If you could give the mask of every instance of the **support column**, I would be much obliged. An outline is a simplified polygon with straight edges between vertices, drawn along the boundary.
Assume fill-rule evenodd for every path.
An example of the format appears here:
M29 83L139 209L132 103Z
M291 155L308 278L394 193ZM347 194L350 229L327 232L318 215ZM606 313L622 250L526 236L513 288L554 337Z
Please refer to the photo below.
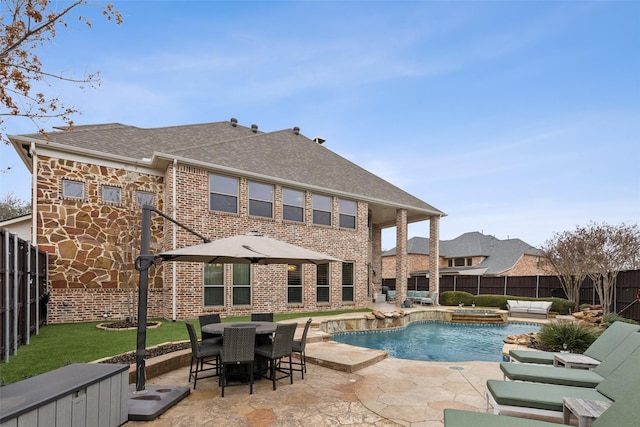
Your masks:
M371 259L370 261L372 270L371 279L373 289L376 294L381 294L382 288L382 260L381 256L382 252L382 233L379 224L371 224Z
M429 253L429 290L433 292L439 292L439 221L440 217L436 216L431 216L430 219ZM436 300L433 304L437 304Z
M407 248L408 227L407 226L407 211L404 209L398 209L396 212L396 274L396 306L400 305L406 300L407 296L408 259Z

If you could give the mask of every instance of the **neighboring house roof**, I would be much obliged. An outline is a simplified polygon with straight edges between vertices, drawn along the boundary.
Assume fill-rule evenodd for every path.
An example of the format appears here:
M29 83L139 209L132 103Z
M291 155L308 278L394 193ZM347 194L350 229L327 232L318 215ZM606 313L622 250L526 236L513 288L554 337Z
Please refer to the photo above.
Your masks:
M97 125L74 126L72 130L66 130L50 132L46 139L40 134L9 136L28 169L32 166L29 160L29 143L44 144L50 149L79 153L83 155L130 162L164 170L164 166L175 159L208 170L240 174L291 185L302 186L312 191L324 191L369 202L374 215L372 221L383 226L395 226L395 208L403 208L408 210L408 222L422 221L431 216L445 216L443 212L382 179L299 133L297 128L264 133L254 128L247 128L232 121L145 129L116 123Z
M512 268L523 254L540 256L543 252L519 239L510 239L502 240L477 232L467 232L451 240L441 240L439 250L441 258L486 257L483 261L472 267L466 267L444 268L440 269L440 273L478 274L480 270L485 275L499 274ZM414 237L407 241L407 254L429 255L429 238ZM381 256L395 256L395 248L384 252Z
M31 227L32 213L21 215L16 217L0 221L0 229L7 229L10 233L17 234L19 238L26 241L31 239Z

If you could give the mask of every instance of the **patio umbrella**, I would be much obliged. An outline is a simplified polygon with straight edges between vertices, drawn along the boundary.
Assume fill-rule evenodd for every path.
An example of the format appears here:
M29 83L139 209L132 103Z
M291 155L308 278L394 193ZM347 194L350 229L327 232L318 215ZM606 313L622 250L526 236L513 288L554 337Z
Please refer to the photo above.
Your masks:
M342 260L328 255L251 232L251 233L221 239L210 242L178 249L156 255L164 261L196 262L209 263L240 263L263 264L289 264L302 263L325 264L331 262L341 262Z

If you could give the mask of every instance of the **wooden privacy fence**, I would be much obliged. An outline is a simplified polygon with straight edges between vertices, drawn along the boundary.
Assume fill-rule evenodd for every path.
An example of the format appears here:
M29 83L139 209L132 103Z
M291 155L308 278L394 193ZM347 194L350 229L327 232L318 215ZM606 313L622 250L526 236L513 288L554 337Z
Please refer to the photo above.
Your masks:
M3 361L8 363L10 355L15 355L20 345L29 343L31 334L39 332L39 327L46 323L48 295L48 257L46 252L40 251L35 247L3 228L0 232L0 246L1 250L0 269L0 347Z
M473 276L442 276L440 280L440 292L451 291L462 291L477 295L507 295L519 297L545 298L552 297L567 298L559 280L556 276L507 276L495 277ZM640 270L633 270L619 273L616 279L612 307L612 312L620 313L624 317L640 321ZM599 304L599 300L591 279L587 277L581 287L579 304ZM429 278L416 276L407 279L408 290L429 290ZM382 285L395 290L395 279L383 279Z

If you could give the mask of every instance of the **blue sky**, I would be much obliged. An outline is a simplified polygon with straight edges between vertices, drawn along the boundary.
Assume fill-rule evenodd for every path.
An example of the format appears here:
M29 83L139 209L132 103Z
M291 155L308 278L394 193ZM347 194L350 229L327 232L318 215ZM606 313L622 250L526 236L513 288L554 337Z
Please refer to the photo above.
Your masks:
M451 239L472 230L502 238L519 238L537 247L556 233L593 222L640 223L640 2L630 1L406 1L277 1L113 1L125 17L122 25L109 24L99 17L100 7L87 6L81 11L94 19L90 31L70 18L71 26L38 52L47 70L78 76L86 72L101 71L102 83L98 89L83 91L59 83L47 89L83 112L73 120L78 124L118 122L143 128L229 120L233 116L245 127L255 123L265 132L298 126L306 137L323 136L328 148L449 214L441 220L441 239ZM13 168L1 176L0 197L11 191L23 199L30 198L29 175L11 148L2 146L0 169ZM6 122L8 134L34 133L33 123L13 118ZM428 236L429 222L409 226L409 236ZM395 229L383 231L383 248L395 247ZM60 124L50 120L45 128Z

